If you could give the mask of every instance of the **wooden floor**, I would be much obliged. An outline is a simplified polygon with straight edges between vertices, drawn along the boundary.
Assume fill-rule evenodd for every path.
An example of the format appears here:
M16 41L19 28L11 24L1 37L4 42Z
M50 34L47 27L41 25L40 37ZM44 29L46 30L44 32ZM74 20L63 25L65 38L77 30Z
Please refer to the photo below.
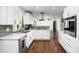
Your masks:
M30 47L28 49L24 49L28 52L26 53L66 53L66 52L60 44L59 45L58 38L58 33L56 32L52 32L50 33L51 35L51 39L49 40L44 41L46 40L34 40Z

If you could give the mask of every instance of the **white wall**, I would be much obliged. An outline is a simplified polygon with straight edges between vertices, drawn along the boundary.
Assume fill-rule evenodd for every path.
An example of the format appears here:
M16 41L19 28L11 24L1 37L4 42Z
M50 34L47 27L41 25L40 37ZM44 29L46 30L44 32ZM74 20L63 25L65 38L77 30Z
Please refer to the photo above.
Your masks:
M61 19L56 19L56 28L59 33L60 31L60 29Z

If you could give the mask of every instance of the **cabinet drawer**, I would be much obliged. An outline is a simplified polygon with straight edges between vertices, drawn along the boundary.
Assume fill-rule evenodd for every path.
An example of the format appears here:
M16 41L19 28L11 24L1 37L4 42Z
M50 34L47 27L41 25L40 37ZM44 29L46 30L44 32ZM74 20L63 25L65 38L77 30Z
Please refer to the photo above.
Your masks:
M59 41L62 46L67 52L71 52L71 48L72 49L70 45L64 40L62 40L60 39Z
M66 50L69 52L71 52L72 48L70 44L66 42Z
M27 40L26 44L27 48L30 46L33 41L31 37L28 39Z

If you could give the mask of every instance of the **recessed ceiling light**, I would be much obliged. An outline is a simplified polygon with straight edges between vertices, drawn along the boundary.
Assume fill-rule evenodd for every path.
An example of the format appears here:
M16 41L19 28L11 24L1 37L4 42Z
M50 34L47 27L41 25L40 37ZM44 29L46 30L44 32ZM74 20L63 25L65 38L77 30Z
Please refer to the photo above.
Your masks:
M55 8L56 7L52 7L53 11Z
M37 11L39 8L39 7L35 7Z

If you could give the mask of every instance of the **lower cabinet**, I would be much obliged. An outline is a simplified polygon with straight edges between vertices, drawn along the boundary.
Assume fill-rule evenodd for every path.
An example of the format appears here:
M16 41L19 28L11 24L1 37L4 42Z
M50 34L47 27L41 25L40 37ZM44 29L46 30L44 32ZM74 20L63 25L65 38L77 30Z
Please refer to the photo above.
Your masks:
M78 40L66 34L62 33L59 38L60 38L59 41L61 45L66 51L66 52L71 53L78 53L79 51L79 46L78 42L79 44Z
M33 40L32 41L31 35L29 38L27 35L27 38L25 38L26 47L28 48L31 44Z
M19 51L19 47L18 40L0 40L0 53L18 53Z
M66 52L70 53L72 49L71 44L70 46L71 42L70 40L69 42L69 37L68 39L67 35L63 34L62 32L60 35L60 37L59 41L62 46L66 51Z
M32 31L31 33L30 31L27 35L27 37L25 37L25 45L28 49L29 47L33 41L34 40L33 35Z
M50 31L48 30L36 30L35 35L35 40L50 40Z

